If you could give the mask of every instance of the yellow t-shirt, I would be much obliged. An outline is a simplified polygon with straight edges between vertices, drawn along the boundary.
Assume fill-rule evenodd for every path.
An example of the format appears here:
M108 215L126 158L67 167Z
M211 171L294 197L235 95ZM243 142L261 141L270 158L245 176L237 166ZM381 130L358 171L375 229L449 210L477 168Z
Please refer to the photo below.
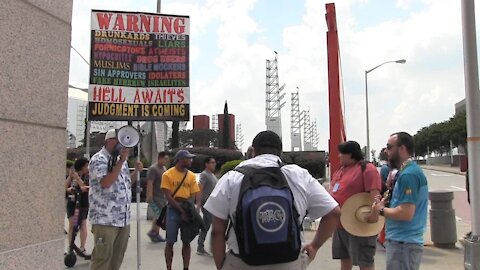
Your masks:
M187 175L184 182L175 195L174 198L179 198L188 199L194 194L200 191L200 189L196 180L196 177L194 173L190 171L188 171ZM174 167L172 167L163 174L161 184L161 188L170 190L173 193L177 187L181 182L185 174L184 172L180 172Z

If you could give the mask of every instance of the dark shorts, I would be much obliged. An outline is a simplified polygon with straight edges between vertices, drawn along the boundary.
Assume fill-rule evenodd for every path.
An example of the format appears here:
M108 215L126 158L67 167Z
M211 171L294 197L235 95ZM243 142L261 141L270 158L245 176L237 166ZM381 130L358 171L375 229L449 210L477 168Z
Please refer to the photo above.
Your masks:
M67 203L67 218L71 218L74 214L75 210L75 205L72 203ZM80 208L80 214L79 212L80 220L86 220L88 216L88 208Z
M353 236L343 229L337 229L334 233L333 237L332 252L333 259L351 259L353 265L363 267L369 267L374 265L374 256L376 252L376 236L368 237L361 237Z

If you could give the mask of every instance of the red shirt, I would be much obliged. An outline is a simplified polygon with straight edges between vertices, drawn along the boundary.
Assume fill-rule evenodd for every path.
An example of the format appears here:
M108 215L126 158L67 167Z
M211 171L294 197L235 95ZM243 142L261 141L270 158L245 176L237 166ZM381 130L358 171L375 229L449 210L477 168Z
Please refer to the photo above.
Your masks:
M381 190L381 177L376 167L372 164L368 163L364 172L362 173L360 162L357 162L356 164L345 167L341 167L337 172L335 172L331 180L330 187L330 192L334 198L339 204L341 208L346 200L357 193L368 192L372 190Z

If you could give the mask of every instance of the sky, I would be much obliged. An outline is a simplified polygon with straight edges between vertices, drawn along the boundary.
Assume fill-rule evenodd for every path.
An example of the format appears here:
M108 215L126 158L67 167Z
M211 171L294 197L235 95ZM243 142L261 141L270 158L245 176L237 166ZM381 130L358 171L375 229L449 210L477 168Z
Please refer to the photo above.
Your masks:
M191 115L222 113L224 101L228 101L230 112L236 115L236 123L241 123L245 141L244 150L259 131L265 130L265 60L274 58L273 50L278 52L279 74L280 84L286 83L286 106L282 109L283 141L285 150L290 150L290 93L300 89L300 107L311 112L311 120L316 120L320 139L319 149L328 150L329 125L328 120L328 84L325 9L326 1L314 0L162 0L162 14L190 15L190 71ZM389 134L399 131L407 131L413 135L422 127L434 122L444 121L454 114L454 104L465 97L460 2L447 0L344 0L336 2L336 8L342 70L342 78L345 103L346 139L358 141L363 147L366 143L365 90L365 71L385 61L406 59L406 64L388 64L368 74L370 129L371 149L379 150L385 146ZM156 11L156 0L74 0L72 19L72 45L88 60L90 53L90 9L152 12ZM70 72L70 85L88 87L89 66L71 49ZM70 90L70 96L80 97L85 94Z

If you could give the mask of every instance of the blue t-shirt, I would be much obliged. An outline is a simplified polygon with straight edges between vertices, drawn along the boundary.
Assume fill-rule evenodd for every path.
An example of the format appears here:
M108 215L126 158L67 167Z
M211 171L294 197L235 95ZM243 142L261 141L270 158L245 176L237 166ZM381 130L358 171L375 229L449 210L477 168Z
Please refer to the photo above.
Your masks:
M380 170L381 180L382 178L383 183L386 183L388 176L391 170L391 168L389 166L385 165L383 165Z
M390 203L390 208L394 208L402 204L416 204L415 213L413 219L410 221L401 221L390 219L386 219L386 239L408 243L424 244L423 236L426 228L428 201L428 187L426 178L422 170L415 162L412 162L399 172L399 176L394 188L393 194Z

